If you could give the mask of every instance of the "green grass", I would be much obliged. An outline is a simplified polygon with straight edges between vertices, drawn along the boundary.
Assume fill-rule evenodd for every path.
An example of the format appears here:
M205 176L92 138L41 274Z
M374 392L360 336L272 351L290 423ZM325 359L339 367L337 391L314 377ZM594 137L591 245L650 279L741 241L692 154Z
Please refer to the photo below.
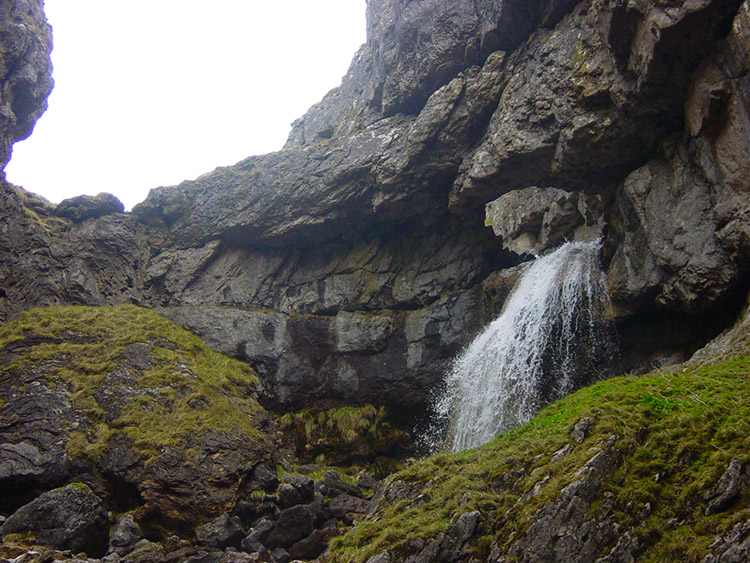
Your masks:
M113 435L124 434L138 450L152 456L166 447L173 446L190 434L198 436L210 429L237 432L256 438L261 436L253 421L262 410L254 397L258 378L247 365L212 351L197 337L150 311L130 305L113 307L54 307L29 311L0 327L0 351L30 338L36 339L33 345L17 353L14 361L0 369L0 374L29 373L43 369L47 385L65 384L70 391L73 406L91 421L86 429L71 430L67 450L71 457L94 457L103 452ZM153 366L142 373L136 382L143 393L132 400L114 421L106 424L104 407L97 403L94 394L109 373L121 363L126 347L138 343L152 343Z
M373 466L377 466L376 458L386 456L407 440L408 434L396 428L389 423L385 407L376 408L370 404L359 407L343 407L324 410L306 409L298 412L283 414L279 420L279 427L286 443L293 448L298 458L303 462L325 463L339 465L347 465L367 460Z
M594 384L544 409L530 423L505 434L481 448L459 453L434 455L391 477L402 481L426 484L429 500L416 508L407 499L386 507L376 520L364 522L342 537L333 540L330 562L361 562L387 548L394 555L405 554L407 543L416 538L431 538L446 530L453 515L480 509L485 523L484 535L475 546L480 558L491 543L506 547L528 527L530 517L547 502L556 498L564 486L576 479L575 472L593 456L591 448L615 434L618 448L623 453L623 462L601 492L613 492L616 499L615 513L618 522L642 538L648 548L638 561L700 561L716 535L729 529L739 518L750 514L750 500L747 493L731 511L705 517L703 494L712 488L734 456L749 461L748 439L750 427L750 355L688 372L659 372L639 377L621 377ZM585 442L558 461L551 463L552 454L570 443L569 434L576 422L585 416L596 420ZM517 500L544 478L549 478L537 495L524 503ZM649 502L651 513L645 519L632 516Z

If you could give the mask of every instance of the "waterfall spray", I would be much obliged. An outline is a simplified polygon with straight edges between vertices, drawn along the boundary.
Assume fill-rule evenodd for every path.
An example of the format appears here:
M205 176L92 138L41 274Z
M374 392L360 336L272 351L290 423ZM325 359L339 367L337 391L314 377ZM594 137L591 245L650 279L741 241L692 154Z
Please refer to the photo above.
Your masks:
M488 326L455 361L447 377L445 389L436 406L438 418L447 425L445 448L455 451L476 447L494 438L497 434L529 421L544 402L560 398L591 379L613 353L607 312L609 301L604 278L598 262L599 243L567 243L551 254L535 260L524 273L508 299L499 317Z

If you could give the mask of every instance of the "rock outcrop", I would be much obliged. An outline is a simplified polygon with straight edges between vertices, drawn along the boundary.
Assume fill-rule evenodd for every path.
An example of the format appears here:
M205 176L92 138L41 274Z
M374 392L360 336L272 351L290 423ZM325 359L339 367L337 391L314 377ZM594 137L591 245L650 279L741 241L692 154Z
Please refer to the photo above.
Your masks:
M50 53L52 46L52 33L44 14L42 0L13 0L0 4L0 169L4 169L10 157L13 143L26 138L30 135L37 120L47 107L47 98L52 88Z
M113 194L101 193L95 196L90 196L84 195L64 200L56 206L55 212L58 216L70 219L76 223L84 222L87 219L96 218L112 214L123 213L124 209L124 205Z
M26 534L30 533L43 545L62 550L70 550L76 552L87 552L93 556L104 555L103 546L107 545L109 517L102 501L85 484L75 483L61 488L48 491L15 512L0 527L0 537L15 533Z
M56 303L109 304L128 302L149 306L203 336L215 349L250 363L263 377L263 402L278 409L366 402L422 410L454 353L495 313L508 289L496 286L531 253L545 252L566 239L605 236L604 258L623 344L622 360L608 369L644 370L652 363L682 360L733 321L747 277L750 242L746 204L748 145L746 85L748 9L741 1L627 3L612 0L458 3L374 1L368 3L368 37L342 84L296 123L284 151L252 158L174 187L157 189L129 215L90 198L54 208L12 187L4 187L0 319L29 307Z
M275 439L268 427L267 416L254 398L257 379L248 367L210 351L198 339L151 312L130 306L111 308L54 308L29 312L0 328L0 493L0 511L9 514L45 491L72 482L85 482L111 508L119 511L136 509L140 526L153 537L167 530L188 530L209 517L225 512L239 500L256 465L275 462ZM46 545L69 549L55 541Z

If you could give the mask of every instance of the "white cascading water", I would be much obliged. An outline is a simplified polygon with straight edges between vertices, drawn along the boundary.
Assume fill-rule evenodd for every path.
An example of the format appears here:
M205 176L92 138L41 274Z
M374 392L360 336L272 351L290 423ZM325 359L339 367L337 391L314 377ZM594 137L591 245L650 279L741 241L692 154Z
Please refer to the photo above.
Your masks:
M444 391L436 406L438 419L448 423L444 448L454 452L482 445L500 433L529 421L544 402L558 399L590 380L612 352L608 318L609 299L598 259L599 243L572 242L564 245L549 255L536 259L524 273L506 303L501 314L455 361L448 375Z

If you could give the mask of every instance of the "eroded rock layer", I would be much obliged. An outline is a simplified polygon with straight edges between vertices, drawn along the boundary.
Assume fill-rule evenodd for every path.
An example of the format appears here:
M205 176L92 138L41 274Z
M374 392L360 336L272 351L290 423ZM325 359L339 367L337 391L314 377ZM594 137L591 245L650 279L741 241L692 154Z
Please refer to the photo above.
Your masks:
M341 84L295 123L285 150L251 158L174 187L157 189L130 214L121 214L117 203L103 195L52 206L9 185L2 192L0 320L35 305L69 303L102 305L129 302L152 307L202 336L216 349L250 363L262 375L264 403L277 408L353 401L422 408L454 353L501 308L519 266L531 253L546 252L567 239L604 236L602 259L608 275L624 353L603 369L636 369L683 359L733 321L748 280L750 155L747 73L750 25L747 3L736 0L625 2L616 0L459 2L372 0L368 4L368 38Z

